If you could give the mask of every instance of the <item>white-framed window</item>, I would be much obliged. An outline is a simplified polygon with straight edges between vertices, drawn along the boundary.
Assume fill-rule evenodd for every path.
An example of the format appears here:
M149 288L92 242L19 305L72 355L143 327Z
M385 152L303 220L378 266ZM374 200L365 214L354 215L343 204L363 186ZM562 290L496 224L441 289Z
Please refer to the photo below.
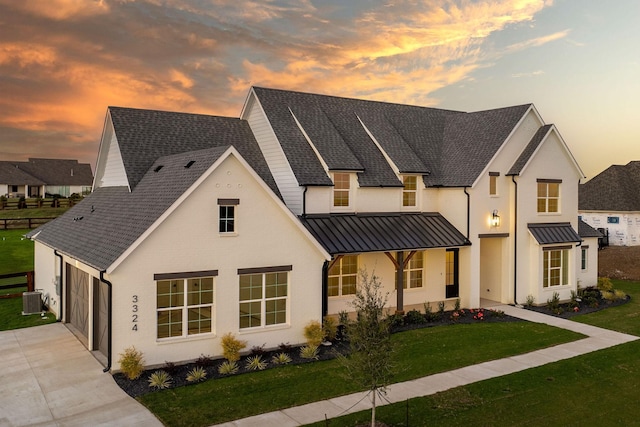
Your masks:
M489 195L492 196L498 196L498 181L499 173L497 172L489 172Z
M237 225L236 221L237 209L236 209L239 204L239 199L218 199L219 211L219 233L224 234L235 234L237 231Z
M334 185L333 194L333 206L340 208L346 208L350 207L351 203L351 190L350 173L334 173L333 176Z
M560 213L560 188L561 180L547 180L539 179L537 182L537 213Z
M561 286L569 284L569 248L545 248L543 251L543 288Z
M160 277L166 277L156 281L157 295L157 339L182 337L213 332L214 284L214 277L169 278L176 275L156 275L156 279Z
M423 287L424 267L424 251L418 251L413 255L404 271L403 278L403 289L410 289L421 288ZM395 287L397 290L397 276L396 274ZM404 257L408 256L410 252L405 252Z
M582 246L581 249L581 270L585 271L586 270L588 269L588 246Z
M287 309L288 303L289 273L291 266L279 267L262 269L242 269L238 270L239 276L239 325L240 329L263 327L288 323Z
M417 187L418 177L414 175L403 176L403 178L402 206L405 208L412 207L417 207L417 202L418 194Z
M328 297L336 297L350 295L354 295L356 291L358 270L357 255L344 255L332 265L328 272Z

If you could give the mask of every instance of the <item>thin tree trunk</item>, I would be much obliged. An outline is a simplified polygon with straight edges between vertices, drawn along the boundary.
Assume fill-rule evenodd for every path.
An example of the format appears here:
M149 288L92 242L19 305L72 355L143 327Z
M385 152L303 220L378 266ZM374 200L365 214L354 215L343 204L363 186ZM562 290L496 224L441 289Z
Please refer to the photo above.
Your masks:
M376 404L376 396L377 390L375 389L373 389L372 400L372 412L371 427L375 427L376 421L375 422Z

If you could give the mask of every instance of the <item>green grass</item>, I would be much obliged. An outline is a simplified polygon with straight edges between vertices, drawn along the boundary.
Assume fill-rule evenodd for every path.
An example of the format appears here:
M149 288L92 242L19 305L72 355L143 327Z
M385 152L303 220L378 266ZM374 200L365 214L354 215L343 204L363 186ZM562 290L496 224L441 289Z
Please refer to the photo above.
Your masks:
M0 331L17 329L22 328L36 326L55 322L56 318L52 313L48 313L43 317L39 314L35 314L23 316L22 314L22 298L11 298L7 299L0 299Z
M640 340L539 367L461 387L430 396L412 399L407 402L377 408L377 419L393 426L406 426L408 412L410 426L444 425L451 426L489 426L498 425L521 426L556 425L594 425L603 426L640 425L637 412L637 404L640 391ZM625 305L573 318L578 321L640 336L640 326L638 320L640 313L640 283L616 281L614 286L630 294L633 299ZM329 421L331 427L359 425L370 420L370 411L364 411ZM324 422L312 425L324 426Z
M346 377L345 372L337 360L290 366L253 373L212 380L196 385L147 394L140 397L140 401L146 406L167 426L204 426L325 399L358 391L358 387ZM392 338L396 349L396 363L399 369L392 382L399 382L490 360L527 352L580 338L581 335L544 325L523 322L445 326L415 330L394 334ZM251 404L247 404L247 396L251 396Z
M61 215L69 209L67 207L61 208L41 207L43 208L15 209L4 209L0 210L0 219L25 218L39 218L56 217Z
M0 230L0 265L0 275L20 272L31 271L34 269L34 242L22 237L30 231L26 229L20 229L18 230Z

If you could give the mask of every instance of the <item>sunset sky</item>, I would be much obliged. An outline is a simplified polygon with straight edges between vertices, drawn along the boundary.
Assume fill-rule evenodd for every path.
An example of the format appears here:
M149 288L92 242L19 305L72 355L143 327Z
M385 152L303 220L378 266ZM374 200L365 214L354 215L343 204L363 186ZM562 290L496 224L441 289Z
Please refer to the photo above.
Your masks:
M555 124L589 179L612 164L623 164L640 158L640 1L634 0L387 0L293 0L273 1L207 0L0 0L0 160L25 160L29 157L70 158L94 165L107 107L118 106L210 114L238 117L250 85L470 111L534 102L545 122Z

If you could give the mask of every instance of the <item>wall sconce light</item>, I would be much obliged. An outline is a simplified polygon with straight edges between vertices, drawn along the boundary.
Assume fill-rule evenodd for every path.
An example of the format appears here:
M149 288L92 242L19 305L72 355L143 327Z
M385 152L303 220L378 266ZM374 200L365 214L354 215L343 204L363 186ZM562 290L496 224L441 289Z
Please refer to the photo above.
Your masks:
M500 217L498 214L498 210L493 210L491 220L491 226L494 227L499 227L500 225Z

